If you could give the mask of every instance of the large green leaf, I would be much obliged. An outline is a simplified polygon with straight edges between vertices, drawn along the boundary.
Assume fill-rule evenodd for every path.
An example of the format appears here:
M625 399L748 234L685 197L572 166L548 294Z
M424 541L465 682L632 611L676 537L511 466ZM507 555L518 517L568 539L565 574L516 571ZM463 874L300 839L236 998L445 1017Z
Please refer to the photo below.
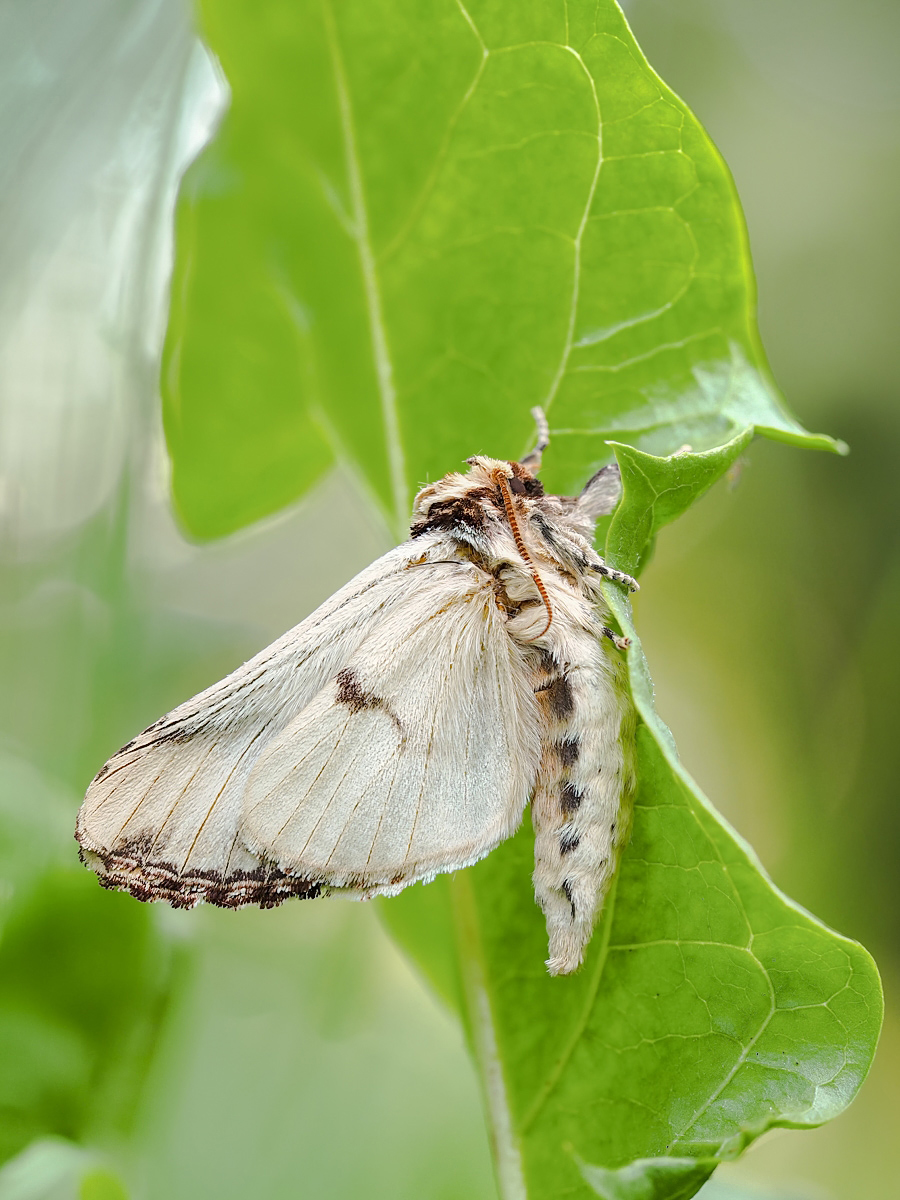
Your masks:
M556 1197L597 1194L608 1200L678 1200L695 1194L718 1161L738 1155L748 1143L773 1126L810 1127L836 1116L853 1097L869 1069L883 1011L877 973L867 951L824 927L775 890L747 845L716 814L678 760L670 733L655 713L652 684L628 604L614 584L607 597L632 643L627 653L633 695L641 721L637 736L639 786L633 836L582 972L570 979L550 979L542 968L547 938L531 892L532 838L527 828L480 865L435 889L426 904L415 891L383 904L384 918L447 997L459 996L495 1127L503 1196ZM635 565L659 527L703 492L736 459L743 437L715 451L661 459L619 447L625 494L610 531L620 564ZM456 935L449 941L433 911L441 895Z
M792 441L834 447L830 439L810 436L787 414L769 377L755 328L753 281L740 209L728 171L696 119L650 70L613 0L511 4L506 0L266 0L198 0L203 29L231 84L232 102L218 135L185 176L178 205L176 258L163 380L176 505L188 530L203 538L235 529L297 498L337 459L350 461L398 530L406 519L413 489L473 452L519 454L530 436L529 406L551 407L557 438L552 483L569 490L607 458L609 436L656 453L717 445L749 427Z
M337 459L347 462L399 530L415 483L450 470L472 452L517 455L529 441L529 405L544 403L554 432L545 478L557 490L574 488L617 447L625 498L609 528L607 555L628 570L645 564L658 529L681 513L733 463L755 430L810 446L840 448L828 438L808 435L786 412L769 378L755 329L753 282L741 214L727 170L696 120L648 68L613 0L584 3L321 3L200 0L204 30L232 85L232 104L218 135L189 172L182 189L164 388L176 503L190 532L211 537L250 522L297 497ZM463 1019L482 1074L503 1196L687 1197L716 1165L772 1125L812 1126L841 1111L865 1076L881 1020L878 976L864 950L827 930L776 892L748 850L715 814L679 763L670 735L655 715L651 680L625 600L612 588L609 599L632 642L627 658L637 711L639 786L634 836L582 972L554 980L545 974L546 936L531 893L532 838L527 827L477 867L382 904L386 921Z

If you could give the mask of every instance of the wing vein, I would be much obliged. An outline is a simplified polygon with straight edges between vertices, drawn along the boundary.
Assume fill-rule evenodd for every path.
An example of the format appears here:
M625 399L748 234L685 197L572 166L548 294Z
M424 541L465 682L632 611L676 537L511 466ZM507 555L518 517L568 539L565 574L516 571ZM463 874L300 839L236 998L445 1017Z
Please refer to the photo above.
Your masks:
M423 796L429 771L431 751L433 744L438 712L443 702L446 690L451 677L456 657L463 635L466 631L464 627L455 641L449 663L449 667L441 682L441 687L432 714L432 720L428 743L425 754L421 785L416 804L416 809L413 821L406 853L404 857L404 864L408 861L421 810Z
M181 868L182 873L185 870L202 832L213 811L218 803L225 789L236 771L254 744L269 726L271 722L271 717L262 726L252 738L241 752L211 804L199 826L186 855ZM185 792L175 804L179 803Z
M354 756L341 777L337 781L330 797L313 827L302 848L299 853L298 857L302 855L306 850L314 836L320 824L327 814L328 809L333 802L342 784L347 778L350 772L351 767L355 764L359 757L361 751L367 749L364 743ZM348 719L335 746L336 750L349 724L349 719ZM322 775L321 771L317 779ZM309 796L309 788L306 795ZM324 772L325 767L321 768Z
M303 801L309 796L310 792L324 772L331 761L340 744L351 718L352 714L348 714L340 734L331 749L325 761L317 774L302 796L297 802L273 839L273 843L279 837L298 811ZM289 774L293 774L312 751L291 768ZM315 748L325 739L320 739Z
M161 777L164 769L161 769L142 795L140 800L120 827L113 841L113 843L120 839L125 828L145 801L150 792Z
M179 793L162 823L156 833L148 851L148 857L154 851L160 836L174 812L215 748L216 744L214 741L195 769L190 778Z

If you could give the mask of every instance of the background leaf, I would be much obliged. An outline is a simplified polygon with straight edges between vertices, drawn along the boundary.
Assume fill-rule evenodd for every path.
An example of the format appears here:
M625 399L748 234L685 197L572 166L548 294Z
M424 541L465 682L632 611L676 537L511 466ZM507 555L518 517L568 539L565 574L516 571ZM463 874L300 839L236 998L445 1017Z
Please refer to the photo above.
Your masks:
M612 436L656 453L718 445L750 427L798 443L835 448L830 438L808 436L787 413L770 379L754 325L754 286L740 209L728 171L696 119L650 70L613 0L509 6L496 0L351 0L340 5L298 0L200 2L204 33L229 79L233 100L218 134L186 174L177 210L177 252L163 375L165 414L176 504L187 529L200 538L230 532L306 492L335 459L350 462L399 532L414 488L476 451L518 456L531 437L530 406L551 407L556 437L550 483L561 492L578 486L610 454L604 441Z
M4 1164L0 1172L0 1200L129 1200L120 1178L103 1163L102 1155L77 1145L54 1138L44 1138L34 1142L17 1157Z

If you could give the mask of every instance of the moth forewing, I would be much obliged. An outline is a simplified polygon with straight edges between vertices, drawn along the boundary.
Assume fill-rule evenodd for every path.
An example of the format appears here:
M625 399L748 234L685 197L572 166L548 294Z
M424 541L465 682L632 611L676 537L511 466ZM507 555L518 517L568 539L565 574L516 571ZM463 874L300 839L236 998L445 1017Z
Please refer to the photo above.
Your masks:
M629 829L633 774L630 745L633 720L598 580L604 575L637 586L604 564L590 544L596 515L611 510L619 484L614 468L597 474L576 499L545 495L535 473L546 438L544 422L540 448L520 463L474 457L466 474L452 473L416 496L410 540L375 562L293 629L229 676L147 728L104 766L88 789L76 830L84 860L107 886L186 907L203 900L223 906L272 905L340 890L363 897L390 893L480 860L517 828L531 798L535 833L535 895L547 918L551 974L571 973L579 965Z
M407 600L386 629L364 642L335 679L262 754L246 787L244 835L250 845L286 869L371 894L397 890L411 882L476 862L519 825L540 755L536 705L522 656L506 633L490 580L472 564L411 562Z

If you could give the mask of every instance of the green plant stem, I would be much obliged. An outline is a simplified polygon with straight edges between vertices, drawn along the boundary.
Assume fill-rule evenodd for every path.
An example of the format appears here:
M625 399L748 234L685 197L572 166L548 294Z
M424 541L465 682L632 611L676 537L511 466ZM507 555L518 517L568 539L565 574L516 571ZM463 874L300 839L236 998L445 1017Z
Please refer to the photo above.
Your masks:
M491 1141L499 1193L503 1200L528 1200L518 1141L514 1130L486 981L483 948L479 932L479 922L469 872L456 872L451 879L453 915L464 1003L471 1047L477 1064Z

